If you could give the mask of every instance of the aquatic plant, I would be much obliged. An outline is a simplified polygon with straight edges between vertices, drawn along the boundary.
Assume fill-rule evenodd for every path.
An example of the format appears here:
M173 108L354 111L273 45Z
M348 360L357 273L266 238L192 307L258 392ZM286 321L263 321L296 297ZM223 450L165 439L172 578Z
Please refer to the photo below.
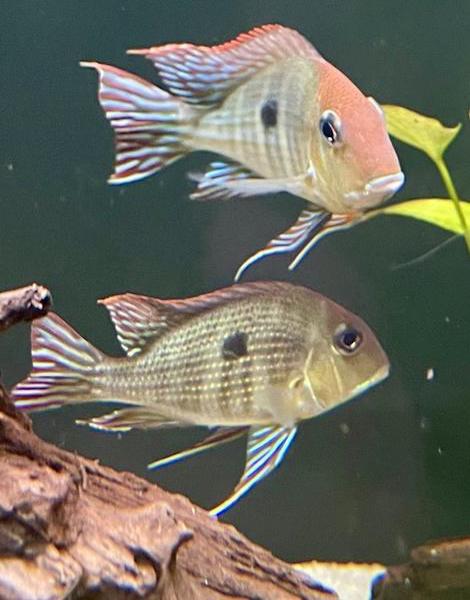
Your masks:
M450 199L438 198L414 199L382 207L367 213L365 220L383 214L415 218L464 236L467 247L470 253L470 231L468 227L470 220L470 202L461 200L457 192L444 158L444 153L460 132L461 124L451 127L446 127L437 119L420 114L404 107L392 105L383 105L388 130L390 134L397 139L424 152L435 164L441 176Z

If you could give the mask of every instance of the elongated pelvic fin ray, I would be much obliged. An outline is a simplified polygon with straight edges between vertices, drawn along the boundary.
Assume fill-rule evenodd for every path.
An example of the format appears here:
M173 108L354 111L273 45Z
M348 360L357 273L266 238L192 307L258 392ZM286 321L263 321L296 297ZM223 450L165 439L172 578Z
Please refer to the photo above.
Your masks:
M322 227L315 232L310 240L299 252L289 266L289 270L294 270L311 250L325 237L330 234L349 228L361 220L362 216L346 214L331 214L329 220L324 223Z
M209 449L234 440L246 433L249 427L243 426L238 427L221 427L211 434L191 447L176 453L172 454L153 462L148 465L148 469L156 469L170 465L185 459L203 452Z
M276 468L282 461L296 434L297 427L271 426L251 427L248 438L246 464L241 479L229 497L211 510L210 514L218 516L229 509L254 486Z
M311 234L322 230L331 218L331 213L323 211L315 211L306 209L302 211L297 220L291 227L270 241L263 249L258 251L245 260L239 268L234 278L235 282L238 282L247 269L259 261L270 255L293 252L301 246Z

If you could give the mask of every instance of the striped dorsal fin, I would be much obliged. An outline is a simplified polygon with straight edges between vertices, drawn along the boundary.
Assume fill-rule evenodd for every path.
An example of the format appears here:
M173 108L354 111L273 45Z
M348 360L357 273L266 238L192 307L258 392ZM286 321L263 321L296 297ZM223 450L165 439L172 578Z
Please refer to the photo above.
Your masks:
M289 57L300 57L323 60L314 47L298 31L275 24L255 28L228 42L210 47L190 44L170 44L143 49L128 50L129 54L143 55L153 62L163 82L173 94L183 97L186 102L207 106L218 105L229 92L260 70L268 65Z

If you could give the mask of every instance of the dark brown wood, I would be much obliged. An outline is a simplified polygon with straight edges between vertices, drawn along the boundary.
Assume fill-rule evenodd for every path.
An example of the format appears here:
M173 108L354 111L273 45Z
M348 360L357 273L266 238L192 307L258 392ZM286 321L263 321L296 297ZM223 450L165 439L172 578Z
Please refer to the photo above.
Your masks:
M20 321L30 321L34 319L45 315L48 311L52 304L52 297L48 289L34 283L28 286L14 290L0 293L0 331L4 331L11 326Z
M443 540L428 543L412 550L409 562L403 565L388 567L386 575L374 587L372 597L376 600L462 600L470 598L470 537L457 539Z

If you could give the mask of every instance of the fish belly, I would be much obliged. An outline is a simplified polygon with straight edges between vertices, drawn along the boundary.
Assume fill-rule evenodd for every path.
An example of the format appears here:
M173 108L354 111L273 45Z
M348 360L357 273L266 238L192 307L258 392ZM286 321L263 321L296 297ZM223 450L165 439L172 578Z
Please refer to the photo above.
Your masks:
M290 59L279 64L267 67L234 90L225 100L221 106L205 114L199 122L193 136L193 144L199 149L220 153L248 167L256 173L267 179L296 178L307 173L309 159L308 154L311 139L312 115L314 109L316 82L314 68L309 60Z

